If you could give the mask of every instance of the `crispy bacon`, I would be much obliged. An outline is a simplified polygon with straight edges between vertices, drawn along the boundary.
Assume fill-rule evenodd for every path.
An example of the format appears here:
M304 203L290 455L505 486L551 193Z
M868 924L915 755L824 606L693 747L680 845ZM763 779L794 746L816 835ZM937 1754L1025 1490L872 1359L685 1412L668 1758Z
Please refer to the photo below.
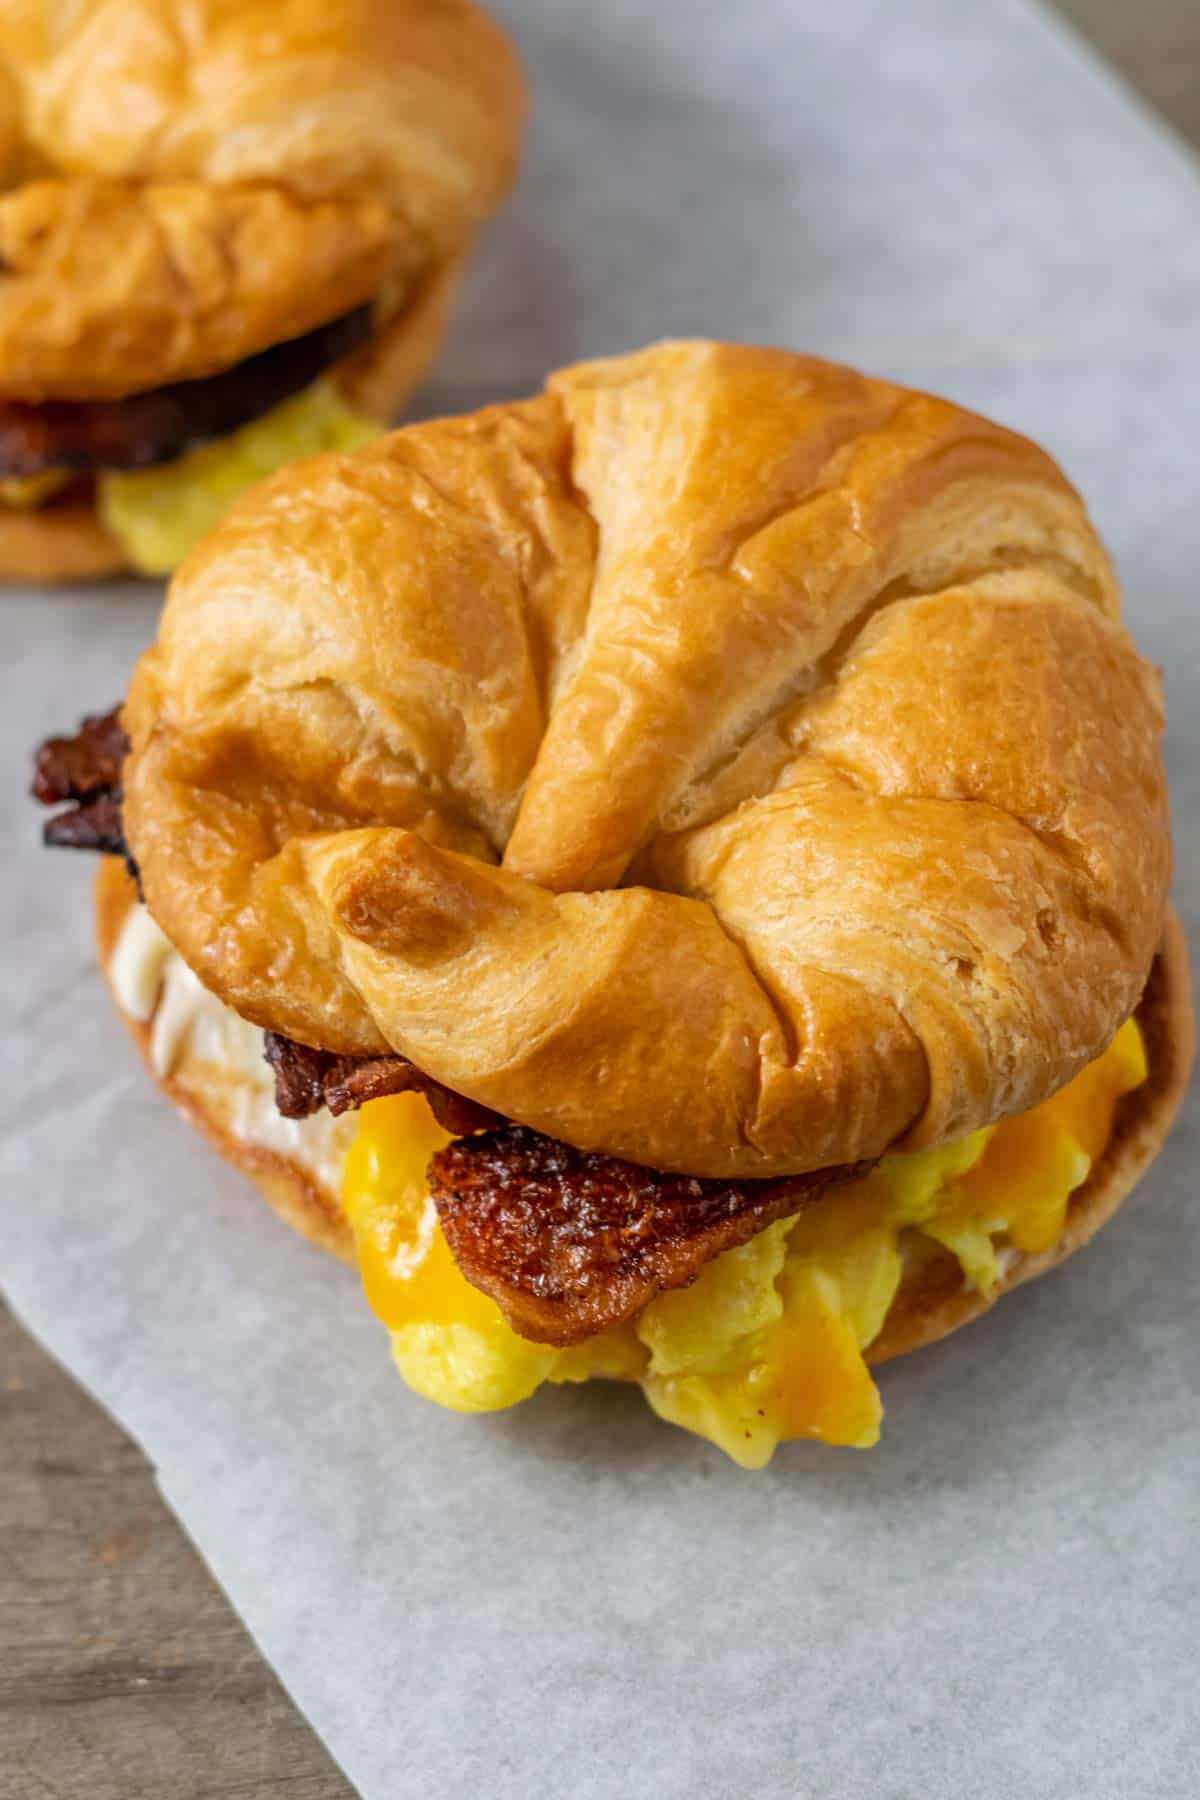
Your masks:
M324 1077L334 1059L330 1053L303 1045L283 1035L268 1031L264 1035L263 1054L274 1075L276 1108L284 1118L297 1119L311 1116L324 1106Z
M199 379L170 385L110 402L27 402L0 399L0 479L31 476L50 470L88 471L145 467L176 459L198 445L228 434L311 385L320 375L370 340L371 307L362 307L294 340L274 345L230 369Z
M751 1238L774 1220L802 1211L831 1188L865 1173L865 1164L770 1180L732 1182L663 1173L596 1153L582 1152L523 1127L511 1125L450 1144L433 1156L429 1171L433 1197L448 1245L466 1279L496 1300L515 1330L527 1339L559 1345L573 1344L633 1317L659 1290L687 1286L712 1257Z
M42 805L68 804L45 823L42 840L49 846L81 849L123 856L136 880L136 871L125 845L121 813L121 770L130 744L119 721L119 706L105 714L86 717L74 736L47 739L36 752L32 794Z
M326 1104L334 1115L357 1108L374 1098L406 1091L418 1091L423 1093L436 1119L443 1129L456 1135L465 1135L491 1127L499 1122L499 1115L438 1083L403 1057L389 1055L364 1059L340 1058L325 1085Z
M284 1117L305 1118L325 1106L336 1116L355 1109L374 1098L406 1091L423 1092L436 1118L446 1131L463 1135L493 1126L499 1121L495 1113L444 1087L399 1054L362 1057L344 1056L302 1045L278 1033L264 1033L264 1054L275 1075L277 1108Z
M129 749L128 739L120 723L119 706L104 714L85 717L74 735L47 739L36 752L32 794L45 806L87 799L119 786L122 766Z
M130 861L124 839L120 797L112 792L104 792L84 804L69 807L46 822L43 828L43 842L49 847L82 849L103 854L122 856Z

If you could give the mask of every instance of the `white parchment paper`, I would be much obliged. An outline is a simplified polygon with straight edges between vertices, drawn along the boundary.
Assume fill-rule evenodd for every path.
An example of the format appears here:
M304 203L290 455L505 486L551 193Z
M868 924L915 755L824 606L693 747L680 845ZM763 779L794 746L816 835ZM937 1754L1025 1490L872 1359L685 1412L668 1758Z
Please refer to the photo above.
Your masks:
M1194 1104L1139 1195L1086 1254L951 1342L884 1372L885 1443L870 1456L795 1446L758 1477L737 1472L714 1450L654 1422L636 1394L607 1388L549 1393L508 1416L463 1421L406 1393L350 1275L293 1239L152 1093L92 973L86 859L43 855L22 793L30 744L117 696L155 621L154 590L4 598L3 1113L4 1274L19 1314L140 1439L165 1492L290 1690L368 1800L453 1795L876 1800L1151 1800L1200 1792L1197 1112ZM1167 671L1180 904L1194 931L1200 891L1200 495L1200 187L1193 162L1056 26L1018 0L699 0L669 7L512 0L503 5L532 71L535 117L524 181L477 263L463 316L425 410L450 410L533 389L548 366L677 332L742 337L812 349L947 392L1045 440L1086 493L1123 570L1133 631Z

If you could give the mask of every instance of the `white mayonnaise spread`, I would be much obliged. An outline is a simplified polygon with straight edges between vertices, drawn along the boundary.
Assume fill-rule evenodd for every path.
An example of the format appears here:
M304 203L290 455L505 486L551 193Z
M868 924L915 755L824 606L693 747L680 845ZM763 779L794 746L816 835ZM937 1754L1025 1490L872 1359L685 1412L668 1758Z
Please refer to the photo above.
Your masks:
M336 1119L324 1111L302 1120L285 1119L275 1107L273 1074L263 1058L263 1032L240 1017L204 987L142 905L135 905L128 913L109 962L108 973L118 1005L133 1020L151 1024L150 1061L155 1074L166 1080L176 1071L183 1056L212 1065L217 1080L223 1076L220 1118L232 1134L246 1143L285 1154L335 1194L339 1193L343 1160L356 1131L354 1113Z

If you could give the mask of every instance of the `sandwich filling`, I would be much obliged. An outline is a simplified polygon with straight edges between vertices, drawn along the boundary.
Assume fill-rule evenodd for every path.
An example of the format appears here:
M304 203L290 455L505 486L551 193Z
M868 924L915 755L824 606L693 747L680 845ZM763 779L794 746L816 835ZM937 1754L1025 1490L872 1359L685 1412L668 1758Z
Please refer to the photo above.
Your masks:
M1048 1251L1063 1231L1071 1198L1110 1138L1117 1101L1147 1079L1144 1044L1136 1020L1129 1019L1103 1054L1055 1096L1028 1112L931 1150L886 1156L869 1174L773 1223L703 1266L689 1286L657 1293L629 1322L563 1348L532 1342L515 1332L496 1303L468 1282L450 1251L429 1178L449 1140L418 1095L406 1094L371 1101L362 1111L342 1184L343 1207L354 1231L367 1299L391 1334L395 1362L408 1384L430 1399L460 1411L492 1410L525 1398L542 1384L616 1375L637 1380L658 1415L714 1442L743 1467L763 1467L781 1441L803 1437L862 1448L877 1442L883 1406L865 1360L905 1276L942 1251L955 1256L967 1284L984 1295L992 1291L1018 1255Z
M170 572L247 487L300 457L328 450L349 451L381 434L383 427L345 404L329 371L369 343L381 319L371 307L361 307L297 339L274 346L224 372L112 401L32 403L0 400L0 507L37 511L89 488L100 520L120 542L134 567L151 576Z
M469 1413L508 1407L545 1384L614 1377L638 1382L658 1415L713 1442L743 1467L762 1467L780 1442L801 1437L865 1448L878 1439L883 1408L867 1360L902 1283L934 1256L952 1254L969 1286L986 1296L1020 1255L1050 1250L1063 1232L1070 1200L1109 1141L1118 1100L1147 1079L1145 1048L1136 1020L1126 1020L1104 1053L1044 1104L954 1142L916 1153L892 1154L828 1192L804 1177L795 1187L792 1208L698 1266L683 1285L657 1291L621 1322L562 1343L540 1342L516 1329L500 1304L462 1271L472 1266L456 1224L454 1199L470 1186L464 1164L490 1168L494 1195L513 1187L532 1216L539 1195L519 1127L460 1137L464 1122L411 1086L367 1099L356 1114L328 1110L344 1070L318 1075L320 1107L297 1119L280 1116L260 1034L204 989L141 906L131 908L109 964L109 976L123 1011L151 1025L151 1058L158 1076L169 1080L185 1059L204 1070L205 1088L228 1095L225 1124L246 1145L284 1153L342 1198L369 1304L390 1333L395 1363L410 1388L443 1406ZM560 1176L573 1170L579 1155L558 1145ZM601 1235L611 1269L621 1262L609 1235ZM578 1269L583 1239L566 1249ZM667 1179L645 1170L657 1195ZM531 1286L552 1289L543 1269ZM595 1168L589 1206L599 1205Z

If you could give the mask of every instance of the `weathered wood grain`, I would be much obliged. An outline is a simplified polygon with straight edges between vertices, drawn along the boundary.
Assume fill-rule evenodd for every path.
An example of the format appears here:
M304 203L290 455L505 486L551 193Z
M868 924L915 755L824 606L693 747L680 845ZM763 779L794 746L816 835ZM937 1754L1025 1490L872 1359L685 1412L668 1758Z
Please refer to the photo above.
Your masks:
M157 1493L151 1468L123 1432L0 1308L0 1795L3 1800L299 1800L346 1800L353 1792L290 1702Z

